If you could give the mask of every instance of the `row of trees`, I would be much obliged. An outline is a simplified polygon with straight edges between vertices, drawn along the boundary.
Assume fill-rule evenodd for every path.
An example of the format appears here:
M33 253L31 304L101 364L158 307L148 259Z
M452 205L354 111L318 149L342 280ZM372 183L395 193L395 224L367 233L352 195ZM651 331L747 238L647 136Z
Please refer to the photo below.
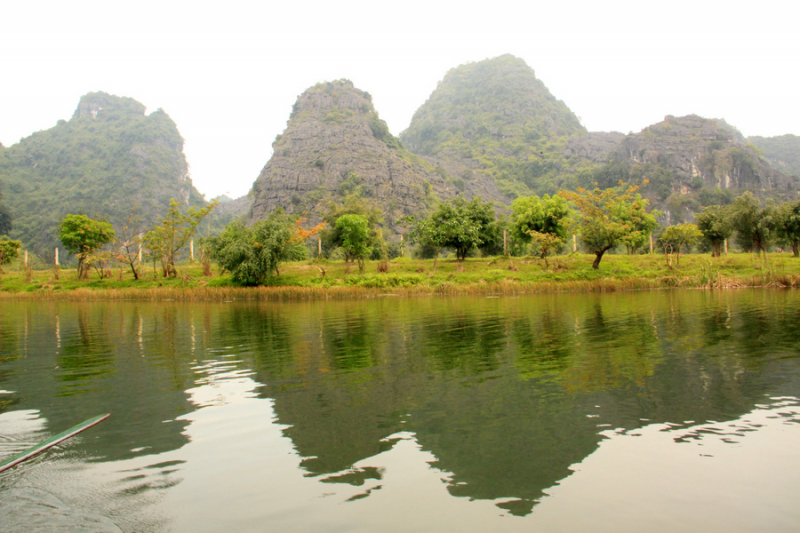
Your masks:
M66 250L78 258L78 279L87 279L90 268L94 266L102 271L103 265L110 260L114 260L129 267L135 279L139 280L142 257L142 250L146 250L146 257L153 260L154 264L159 261L164 276L177 277L176 262L180 251L189 244L200 221L216 207L217 202L213 201L204 208L192 207L185 212L181 212L179 203L172 198L166 215L160 223L146 232L138 226L135 215L129 216L127 223L116 232L111 223L90 218L82 214L68 214L62 220L59 226L59 237ZM110 249L103 248L110 244Z
M726 240L734 235L738 245L746 251L766 254L770 246L777 243L791 248L794 256L800 255L800 200L778 204L770 200L764 204L750 192L745 192L731 204L726 206L714 205L707 207L696 216L697 227L704 237L710 244L713 256L719 256Z
M476 248L495 256L500 250L535 253L546 261L548 256L562 247L570 234L578 235L586 250L594 254L593 268L598 269L605 252L622 245L630 253L634 253L646 243L658 226L659 211L647 211L648 201L637 192L637 187L620 185L616 188L569 191L561 191L558 195L519 197L512 202L510 215L497 217L492 204L476 197L468 201L460 196L440 204L425 218L407 217L401 222L409 228L409 243L418 243L430 250L436 269L436 259L444 248L453 249L458 260L463 260ZM263 283L270 275L280 275L280 263L307 258L306 239L318 234L327 252L339 247L347 261L357 262L362 273L367 257L385 258L389 250L380 230L381 212L357 197L350 197L342 204L331 203L321 224L307 231L301 226L307 219L278 210L266 220L249 227L240 222L230 223L220 235L203 239L201 247L206 258L215 260L238 283L251 285ZM60 238L65 248L77 257L79 278L86 278L90 267L112 260L129 267L135 279L139 279L143 249L155 265L160 260L163 276L177 276L176 262L180 250L188 244L201 220L215 208L216 201L203 208L193 207L182 213L178 203L173 200L163 220L147 232L137 229L133 218L116 232L109 222L93 220L83 215L67 215L60 224ZM764 205L748 191L728 206L709 206L696 216L696 224L681 224L665 228L658 239L665 252L679 252L702 238L708 242L715 257L720 254L725 241L735 234L738 245L747 250L764 253L771 244L781 242L791 246L796 257L800 251L800 201L778 204L769 201ZM0 266L19 255L20 242L0 239Z

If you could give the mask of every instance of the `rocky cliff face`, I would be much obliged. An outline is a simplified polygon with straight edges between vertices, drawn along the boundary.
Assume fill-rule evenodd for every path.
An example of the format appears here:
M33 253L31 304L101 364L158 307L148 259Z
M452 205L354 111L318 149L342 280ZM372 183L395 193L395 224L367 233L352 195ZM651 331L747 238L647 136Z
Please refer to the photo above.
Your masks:
M579 136L570 138L567 142L564 148L564 153L566 157L571 158L575 157L589 160L593 162L600 163L608 161L610 153L615 150L625 137L624 134L616 132L590 132Z
M458 188L431 164L408 152L398 140L392 136L374 108L369 94L356 88L347 79L319 84L307 90L298 98L285 131L273 142L273 155L260 174L252 189L253 202L250 223L262 220L279 207L290 213L307 213L312 220L319 218L328 201L341 199L349 194L359 194L383 209L386 224L393 229L401 216L421 213L437 196L444 199L462 193L469 197L483 193L490 197L493 193L477 182Z
M740 133L723 122L691 115L683 117L667 116L663 122L651 126L639 133L626 136L610 154L611 159L645 164L660 163L673 170L681 184L688 185L695 178L702 180L702 185L708 188L789 191L798 189L798 181L790 176L774 169L757 152L753 147L746 144Z

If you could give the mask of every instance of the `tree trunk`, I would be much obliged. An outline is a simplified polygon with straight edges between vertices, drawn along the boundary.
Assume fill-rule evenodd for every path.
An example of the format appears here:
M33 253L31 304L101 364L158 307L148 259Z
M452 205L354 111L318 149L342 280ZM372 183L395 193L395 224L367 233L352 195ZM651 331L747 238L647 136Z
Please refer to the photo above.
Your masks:
M797 242L797 241L792 243L793 256L796 257L800 256L800 242Z
M600 250L595 252L596 256L592 266L593 269L599 269L599 265L603 256L605 252L612 248L612 247L613 246L609 245Z

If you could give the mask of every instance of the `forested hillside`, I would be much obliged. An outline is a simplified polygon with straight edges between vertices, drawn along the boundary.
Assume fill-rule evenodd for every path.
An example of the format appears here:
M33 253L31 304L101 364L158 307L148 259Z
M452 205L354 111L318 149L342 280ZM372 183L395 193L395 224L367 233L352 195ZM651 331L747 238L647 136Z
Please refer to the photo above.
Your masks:
M26 248L49 257L58 242L57 225L66 214L82 213L92 217L106 219L116 225L124 223L133 212L145 229L166 212L171 197L186 205L204 205L205 201L189 180L187 163L183 151L183 141L175 124L162 109L145 116L145 106L132 99L96 92L83 96L72 118L68 121L60 120L53 128L35 133L16 144L0 150L0 180L3 184L4 204L8 207L13 221L12 237L22 240Z
M748 141L761 150L765 159L769 162L772 167L785 173L800 177L800 137L790 134L774 137L764 137L756 136L748 138Z
M615 186L621 181L642 186L641 193L666 214L663 223L691 221L695 213L707 205L729 203L744 191L752 191L759 196L787 200L795 197L800 189L800 138L790 135L768 139L758 138L745 139L739 131L724 121L696 116L668 117L638 133L587 132L565 104L553 96L525 62L510 55L460 66L448 72L427 101L416 112L408 129L400 136L408 149L446 170L449 176L468 180L477 176L490 178L509 199L519 196L554 194L561 190Z
M554 192L560 181L559 177L570 165L563 155L563 148L571 137L587 133L579 120L562 101L555 98L524 61L511 55L503 56L457 67L448 72L428 99L415 113L409 127L400 137L409 150L419 155L440 160L448 171L467 181L479 174L491 177L505 194L511 197L538 192Z

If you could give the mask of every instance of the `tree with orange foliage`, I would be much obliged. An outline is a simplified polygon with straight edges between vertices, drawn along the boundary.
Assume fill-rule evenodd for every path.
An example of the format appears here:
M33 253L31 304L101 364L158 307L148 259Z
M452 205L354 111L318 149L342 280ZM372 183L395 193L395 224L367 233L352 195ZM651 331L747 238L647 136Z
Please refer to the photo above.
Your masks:
M650 217L655 224L655 218L644 210L648 202L635 193L639 186L630 186L623 193L613 188L602 190L596 187L592 192L578 187L577 192L569 191L558 192L560 196L574 203L581 215L578 225L581 240L595 256L593 268L598 269L604 253L621 243L636 242L646 232L650 231Z

